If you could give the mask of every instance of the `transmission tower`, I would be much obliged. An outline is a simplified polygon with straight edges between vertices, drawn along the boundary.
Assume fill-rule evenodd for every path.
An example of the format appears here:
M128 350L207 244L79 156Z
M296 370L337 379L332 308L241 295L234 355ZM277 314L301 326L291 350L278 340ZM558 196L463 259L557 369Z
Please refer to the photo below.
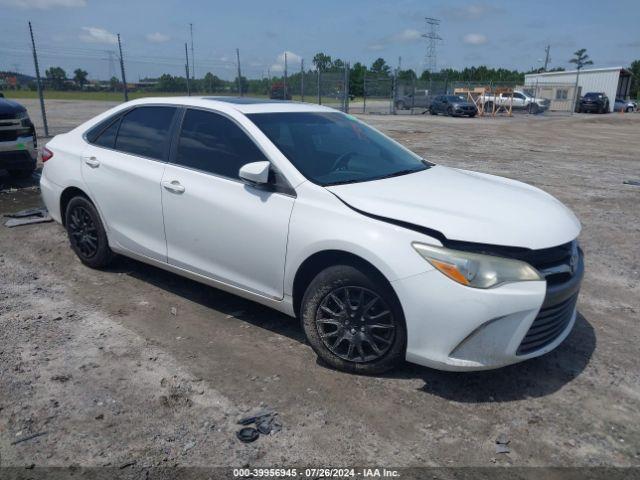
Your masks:
M106 59L108 63L108 80L115 76L115 62L114 55L115 57L115 52L111 50L107 50L105 51L109 57Z
M441 20L429 17L425 17L427 33L423 34L422 37L427 39L427 48L425 58L426 69L432 74L436 71L437 59L436 46L437 48L437 42L442 39L438 34L438 30Z

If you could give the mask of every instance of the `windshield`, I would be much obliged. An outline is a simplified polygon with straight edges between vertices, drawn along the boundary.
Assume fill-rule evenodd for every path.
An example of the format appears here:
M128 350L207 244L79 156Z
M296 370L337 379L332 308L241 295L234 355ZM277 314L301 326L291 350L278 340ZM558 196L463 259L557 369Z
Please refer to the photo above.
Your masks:
M407 174L427 169L431 165L395 142L353 117L337 112L283 112L279 113L263 113L247 115L306 178L322 186L360 182Z
M465 102L466 100L467 99L461 96L455 96L451 95L453 96L445 96L446 99L450 102Z

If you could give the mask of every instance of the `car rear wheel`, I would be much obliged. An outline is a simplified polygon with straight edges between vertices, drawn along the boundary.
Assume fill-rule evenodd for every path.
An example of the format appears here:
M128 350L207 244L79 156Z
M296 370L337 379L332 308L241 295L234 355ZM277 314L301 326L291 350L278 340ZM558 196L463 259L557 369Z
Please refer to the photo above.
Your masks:
M406 329L403 315L398 301L390 286L374 272L369 272L347 265L330 266L318 274L308 287L302 300L301 313L301 322L307 338L312 348L323 361L332 367L347 372L365 374L379 374L396 366L404 359L406 340Z
M107 266L115 256L109 247L106 232L95 207L86 197L78 196L71 199L67 206L65 216L65 223L69 239L73 250L82 262L86 265L93 268L101 268Z

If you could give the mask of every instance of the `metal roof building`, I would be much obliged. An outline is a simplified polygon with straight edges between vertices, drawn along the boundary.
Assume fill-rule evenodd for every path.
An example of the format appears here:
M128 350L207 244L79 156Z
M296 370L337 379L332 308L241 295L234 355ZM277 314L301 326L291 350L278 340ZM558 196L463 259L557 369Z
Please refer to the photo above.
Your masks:
M622 67L609 67L611 68L581 69L578 81L578 95L581 96L588 92L603 92L609 98L611 111L613 111L615 97L628 98L630 90L632 73ZM577 70L570 71L550 72L525 75L525 86L533 87L532 86L548 84L574 86L576 81Z

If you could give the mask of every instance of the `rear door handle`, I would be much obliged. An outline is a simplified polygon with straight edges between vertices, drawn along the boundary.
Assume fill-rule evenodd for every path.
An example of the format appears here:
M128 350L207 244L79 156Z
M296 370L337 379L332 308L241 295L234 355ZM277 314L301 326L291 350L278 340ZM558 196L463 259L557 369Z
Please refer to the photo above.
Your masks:
M179 181L175 180L174 180L170 182L168 181L164 181L162 182L162 186L167 190L173 193L181 194L185 191L185 187L181 185Z
M87 156L89 157L84 157L84 160L85 164L86 164L92 168L96 168L99 167L100 163L98 159L94 156Z

